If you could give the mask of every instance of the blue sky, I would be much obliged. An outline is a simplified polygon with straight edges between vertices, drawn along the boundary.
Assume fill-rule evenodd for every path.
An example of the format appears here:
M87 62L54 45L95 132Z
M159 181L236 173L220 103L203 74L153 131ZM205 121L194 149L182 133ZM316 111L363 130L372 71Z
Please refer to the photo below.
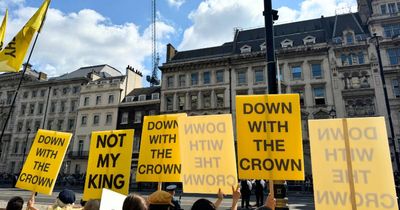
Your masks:
M150 34L151 14L151 0L52 0L46 22L31 61L35 69L45 72L51 76L60 75L77 69L82 66L102 64L107 63L121 70L130 65L148 74L151 68L151 38ZM170 42L180 51L207 47L219 45L232 40L234 28L247 28L262 27L264 21L262 16L263 0L157 0L157 43L162 62L165 62L165 45ZM279 10L280 18L277 24L332 15L339 11L356 10L356 0L273 0L273 7ZM40 4L43 0L0 0L0 19L7 7L10 13L6 43L16 33Z

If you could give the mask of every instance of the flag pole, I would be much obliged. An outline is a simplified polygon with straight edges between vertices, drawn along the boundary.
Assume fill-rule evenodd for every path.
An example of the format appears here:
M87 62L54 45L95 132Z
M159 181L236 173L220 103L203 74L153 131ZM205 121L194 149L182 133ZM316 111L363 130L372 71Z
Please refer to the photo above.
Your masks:
M13 109L16 101L17 96L19 91L28 66L30 60L32 55L38 38L42 27L44 23L47 12L49 6L51 1L49 1L49 3L47 6L44 17L41 24L39 29L34 40L34 42L31 49L26 62L24 66L23 64L23 71L18 85L15 93L14 96L13 100L11 104L10 109L5 122L3 126L2 131L0 135L0 149L3 145L3 137L9 120L12 114Z

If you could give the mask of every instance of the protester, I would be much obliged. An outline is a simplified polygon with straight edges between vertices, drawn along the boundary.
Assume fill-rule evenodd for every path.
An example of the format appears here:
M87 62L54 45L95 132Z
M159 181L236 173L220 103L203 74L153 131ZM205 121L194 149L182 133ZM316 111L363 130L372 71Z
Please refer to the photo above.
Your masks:
M256 202L256 206L259 207L263 205L264 199L264 195L265 181L263 180L256 180L255 183L255 188Z
M64 189L64 190L60 192L54 204L47 209L50 210L62 210L60 209L66 210L73 209L73 208L75 201L75 194L72 190L66 189Z
M174 205L173 210L181 210L180 201L173 196L175 196L175 192L177 187L176 185L170 185L166 187L166 191L172 195L172 201L171 201Z
M266 199L265 201L265 205L256 209L257 210L270 210L275 209L276 205L276 199L275 199L270 195L272 194L269 194Z
M100 208L100 201L98 200L90 200L86 202L84 206L83 210L99 210Z
M149 209L150 210L173 210L171 209L175 206L174 205L172 202L172 195L169 193L168 192L159 190L153 193L148 197Z
M6 208L6 210L21 210L23 206L24 202L24 201L21 197L17 196L13 197L8 201Z
M223 193L220 188L218 192L218 198L216 202L214 203L206 199L200 199L195 202L192 207L191 210L214 210L218 209L218 208L222 202L223 198ZM237 204L241 196L239 186L235 190L233 186L232 187L232 203L231 210L237 210Z
M137 194L131 194L127 196L124 201L122 210L148 210L148 207L146 202L144 198Z
M241 203L241 207L244 208L244 204L246 204L246 208L250 208L250 199L252 187L251 181L243 179L245 180L241 180L240 185L240 190L242 198Z

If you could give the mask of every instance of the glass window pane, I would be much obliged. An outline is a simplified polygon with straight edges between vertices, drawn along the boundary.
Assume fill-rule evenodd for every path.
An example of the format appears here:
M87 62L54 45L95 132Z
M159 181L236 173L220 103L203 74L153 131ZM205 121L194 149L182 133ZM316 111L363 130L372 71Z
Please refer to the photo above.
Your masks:
M203 75L203 84L210 84L210 72L208 71L206 72L204 72Z
M322 73L321 64L313 64L311 65L312 69L312 75L314 78L318 77L322 77Z
M301 79L302 77L302 70L300 66L296 66L292 67L292 75L293 79Z

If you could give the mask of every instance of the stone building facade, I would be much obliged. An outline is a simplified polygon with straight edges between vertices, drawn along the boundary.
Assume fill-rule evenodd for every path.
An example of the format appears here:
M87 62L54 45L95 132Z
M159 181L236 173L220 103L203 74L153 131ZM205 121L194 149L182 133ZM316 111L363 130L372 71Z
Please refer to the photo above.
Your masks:
M282 93L299 93L300 97L303 131L303 138L306 172L311 173L309 144L307 123L307 119L323 119L335 117L352 117L387 116L381 84L375 47L372 42L368 24L362 20L360 13L351 13L279 25L274 26L276 54L279 68ZM235 116L235 95L241 95L264 94L268 92L267 79L265 32L265 28L258 28L247 30L237 30L232 41L227 42L220 46L178 52L171 44L167 45L167 61L162 65L161 108L161 113L186 112L190 115L231 113Z

